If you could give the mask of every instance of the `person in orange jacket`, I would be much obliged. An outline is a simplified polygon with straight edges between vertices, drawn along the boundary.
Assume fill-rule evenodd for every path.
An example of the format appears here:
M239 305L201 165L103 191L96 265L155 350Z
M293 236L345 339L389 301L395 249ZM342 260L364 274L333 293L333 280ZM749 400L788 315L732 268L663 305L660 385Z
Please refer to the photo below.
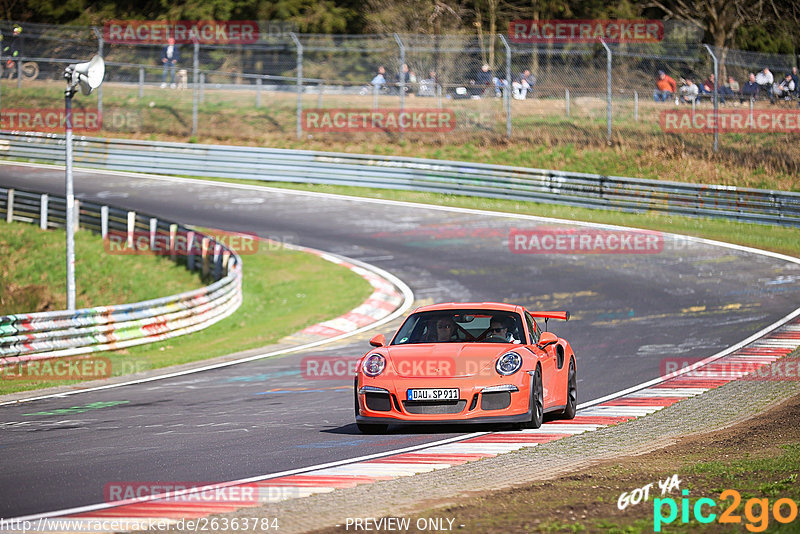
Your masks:
M659 102L664 102L672 99L677 91L677 84L675 80L668 75L661 69L658 73L658 77L656 81L656 88L653 95L654 101Z

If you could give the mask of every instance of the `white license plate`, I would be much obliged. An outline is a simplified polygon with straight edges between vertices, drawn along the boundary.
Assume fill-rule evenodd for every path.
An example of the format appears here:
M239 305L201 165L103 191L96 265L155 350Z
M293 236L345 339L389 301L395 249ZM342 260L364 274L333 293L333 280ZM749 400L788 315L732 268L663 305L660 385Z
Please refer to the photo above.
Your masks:
M437 400L459 400L459 388L430 388L428 389L411 389L407 390L407 400L412 401Z

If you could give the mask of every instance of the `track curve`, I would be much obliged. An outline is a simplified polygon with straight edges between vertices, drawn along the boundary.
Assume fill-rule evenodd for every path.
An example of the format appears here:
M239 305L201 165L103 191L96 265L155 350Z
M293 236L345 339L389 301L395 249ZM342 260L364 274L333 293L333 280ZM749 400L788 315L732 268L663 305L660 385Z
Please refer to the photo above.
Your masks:
M788 314L800 300L800 266L775 257L693 241L667 240L658 254L512 254L506 242L512 228L529 229L546 224L533 218L517 218L472 212L197 181L77 171L74 176L78 198L109 203L194 224L234 231L246 231L375 263L403 279L422 301L497 300L521 303L533 308L571 309L575 319L554 328L571 342L579 358L579 401L594 399L658 376L663 358L675 356L702 357L716 353ZM9 460L0 472L0 517L11 517L102 502L106 484L122 481L222 481L275 472L436 441L473 428L449 428L431 435L431 428L398 430L385 436L360 435L352 422L351 379L311 381L300 376L300 361L309 356L354 356L363 353L368 345L362 339L317 350L133 386L0 408L0 451ZM0 166L0 184L55 193L63 190L63 170L9 164Z

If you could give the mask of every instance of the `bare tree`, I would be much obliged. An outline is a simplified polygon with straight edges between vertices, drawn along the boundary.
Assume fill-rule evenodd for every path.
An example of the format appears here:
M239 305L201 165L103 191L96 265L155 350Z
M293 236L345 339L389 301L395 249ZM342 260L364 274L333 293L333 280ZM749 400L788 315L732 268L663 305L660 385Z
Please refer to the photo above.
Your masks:
M712 43L718 51L718 57L720 68L720 80L726 79L726 61L729 48L733 43L737 29L745 24L760 22L767 18L775 17L777 19L791 17L797 20L800 9L788 0L650 0L644 7L653 7L662 10L667 18L686 21L711 36Z
M760 21L767 17L773 16L777 18L785 17L785 11L790 10L797 14L798 8L786 0L649 0L645 7L659 8L669 19L683 20L710 34L714 47L723 48L732 44L737 29L743 24Z
M405 1L391 0L366 0L366 11L367 31L378 33L409 33L433 35L438 35L442 33L457 33L462 29L461 8L457 5L440 0L409 0Z

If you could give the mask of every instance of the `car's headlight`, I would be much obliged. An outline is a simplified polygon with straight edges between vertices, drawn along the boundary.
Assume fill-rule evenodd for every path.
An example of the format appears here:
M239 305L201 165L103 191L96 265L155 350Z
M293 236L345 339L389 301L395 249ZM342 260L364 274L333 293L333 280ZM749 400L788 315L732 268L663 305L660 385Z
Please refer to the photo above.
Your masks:
M501 375L511 375L519 371L522 365L523 361L521 356L515 352L508 352L499 358L496 363L496 371Z
M385 368L386 362L385 358L379 354L372 354L365 360L362 367L363 371L367 376L372 377L377 376L382 373Z

